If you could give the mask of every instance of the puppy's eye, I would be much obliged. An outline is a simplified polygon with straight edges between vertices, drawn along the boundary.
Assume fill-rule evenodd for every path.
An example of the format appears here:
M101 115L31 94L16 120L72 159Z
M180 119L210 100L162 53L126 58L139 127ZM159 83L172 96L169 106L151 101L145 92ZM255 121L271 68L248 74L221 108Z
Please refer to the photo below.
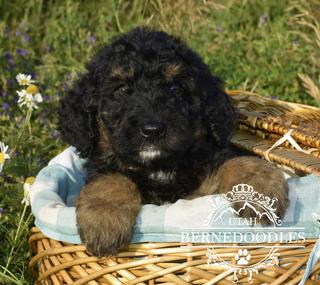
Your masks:
M183 88L182 87L180 83L171 83L168 87L169 91L174 94L178 94L182 93Z
M132 93L132 89L128 86L127 85L123 85L121 86L114 91L114 95L117 96L121 96L125 95L130 94Z

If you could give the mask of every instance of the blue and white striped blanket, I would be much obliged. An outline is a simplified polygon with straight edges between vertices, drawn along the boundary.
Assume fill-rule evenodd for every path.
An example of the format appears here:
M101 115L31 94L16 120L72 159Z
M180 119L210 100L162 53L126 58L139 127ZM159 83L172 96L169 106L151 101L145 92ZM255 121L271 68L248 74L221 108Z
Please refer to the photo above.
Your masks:
M80 158L73 147L69 147L49 162L48 166L41 170L31 188L30 195L30 200L36 226L45 234L51 238L76 244L81 243L77 230L75 204L78 195L85 182L86 173L85 168L85 160ZM188 233L212 232L222 228L228 231L234 231L231 226L226 228L225 219L234 215L230 212L224 219L217 220L212 224L207 225L203 222L212 214L212 200L217 199L224 199L219 195L211 195L190 200L179 200L175 203L158 206L149 204L143 206L137 218L132 242L170 242L193 241L198 240L187 240L193 236ZM300 178L288 178L290 205L282 222L282 229L298 228L303 229L304 238L318 238L320 233L319 221L320 215L320 177L311 175ZM246 242L241 239L243 233L249 230L247 226L237 227L237 234L233 234L229 242ZM310 267L319 258L320 246L319 241L310 260ZM250 244L258 240L249 240Z

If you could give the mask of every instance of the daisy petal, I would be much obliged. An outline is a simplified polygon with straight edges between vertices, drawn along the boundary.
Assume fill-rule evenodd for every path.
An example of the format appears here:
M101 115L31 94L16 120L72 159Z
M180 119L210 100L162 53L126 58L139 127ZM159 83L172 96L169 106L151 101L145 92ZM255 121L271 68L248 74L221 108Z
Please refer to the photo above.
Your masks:
M40 93L38 93L34 95L34 99L39 103L40 103L44 100L43 99Z
M31 75L23 74L24 73L19 73L16 77L17 82L18 80L19 85L23 86L27 86L30 85L30 84L35 82L35 81L31 79Z

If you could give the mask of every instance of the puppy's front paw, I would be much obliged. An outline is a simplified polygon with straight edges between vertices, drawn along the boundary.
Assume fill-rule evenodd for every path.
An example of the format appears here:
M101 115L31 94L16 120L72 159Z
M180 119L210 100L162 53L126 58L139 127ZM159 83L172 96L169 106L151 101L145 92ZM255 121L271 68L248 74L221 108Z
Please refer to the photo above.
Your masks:
M79 232L81 239L85 244L88 250L94 255L100 257L104 256L115 255L121 247L127 246L130 241L136 217L141 206L141 199L140 194L135 184L125 176L118 174L112 174L99 177L85 186L80 193L77 203L77 223Z
M78 223L78 228L81 239L85 244L87 249L92 255L100 257L105 256L115 255L119 250L119 249L128 245L131 239L134 224L129 219L124 216L120 217L107 217L104 212L95 211L90 213L90 217L85 216L89 213L81 213L81 208L79 208L77 217Z

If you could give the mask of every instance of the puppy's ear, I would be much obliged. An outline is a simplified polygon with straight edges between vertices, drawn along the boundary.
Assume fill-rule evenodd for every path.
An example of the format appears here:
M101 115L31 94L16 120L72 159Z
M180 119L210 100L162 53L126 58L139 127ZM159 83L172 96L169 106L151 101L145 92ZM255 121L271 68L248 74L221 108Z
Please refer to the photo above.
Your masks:
M96 118L97 107L96 104L95 95L96 91L92 73L89 72L78 79L73 86L73 87L60 102L60 106L58 111L59 117L59 125L62 137L66 141L77 149L82 157L88 157L90 154L94 145L94 138L97 133Z
M204 120L209 130L209 134L215 142L218 145L222 147L228 145L231 136L235 126L235 112L233 106L229 97L224 91L223 86L223 82L219 79L213 76L209 72L204 75L201 75L200 84L202 95L203 108L205 117Z

